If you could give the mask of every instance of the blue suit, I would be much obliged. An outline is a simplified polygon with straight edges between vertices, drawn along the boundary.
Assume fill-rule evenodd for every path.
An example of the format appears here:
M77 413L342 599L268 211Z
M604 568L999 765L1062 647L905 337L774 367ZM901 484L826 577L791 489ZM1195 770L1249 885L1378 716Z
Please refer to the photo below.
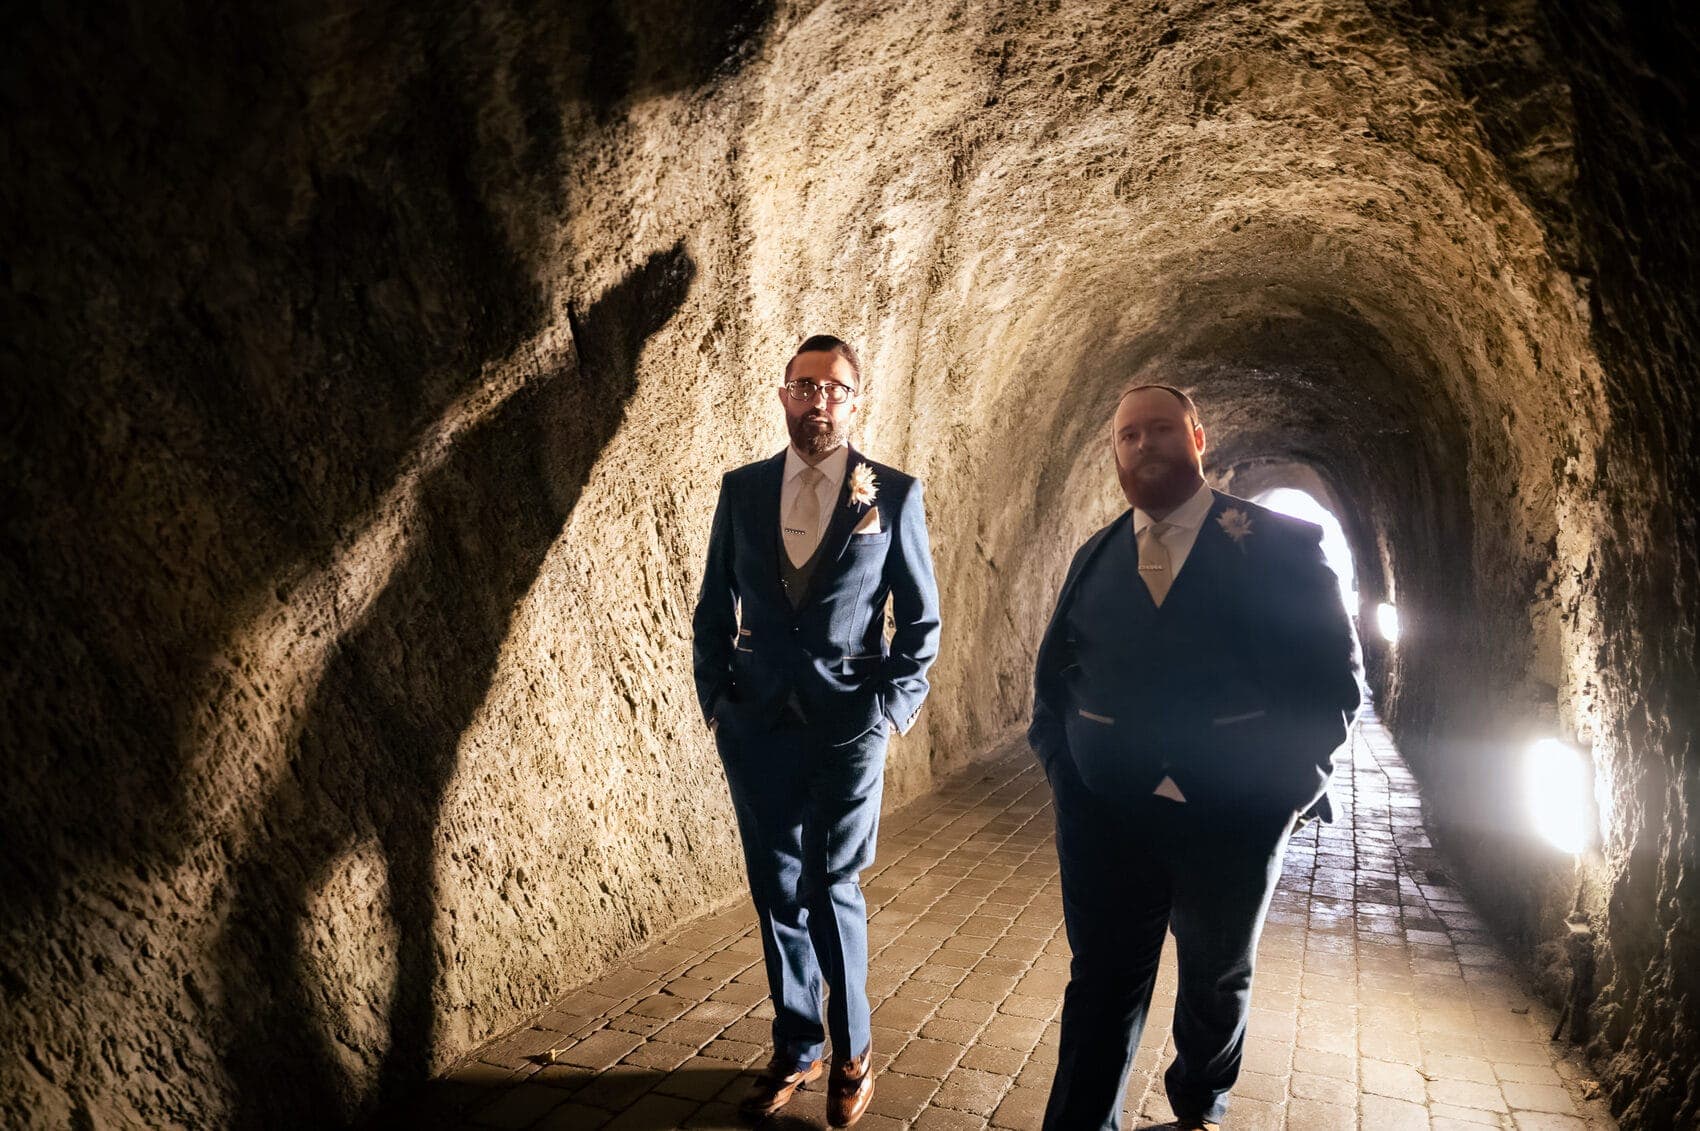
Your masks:
M927 672L936 656L941 629L920 482L892 468L866 460L852 449L806 591L794 602L781 583L779 512L785 453L725 474L713 523L705 573L693 621L695 682L704 718L712 721L739 825L775 1011L775 1048L801 1068L820 1055L828 1032L838 1057L860 1056L871 1043L866 985L867 925L859 874L874 858L888 729L910 730L928 690ZM873 504L849 502L850 478L863 463L872 470L877 491ZM878 510L878 533L853 533L871 507ZM887 644L885 632L888 597L895 631ZM831 991L823 1027L822 981Z
M1174 1031L1177 1057L1164 1079L1176 1115L1220 1122L1242 1058L1256 946L1294 816L1323 801L1332 756L1358 703L1354 642L1334 575L1322 560L1318 527L1216 492L1195 542L1160 608L1140 579L1131 510L1087 540L1071 564L1037 660L1035 709L1029 737L1053 787L1066 923L1073 957L1063 1011L1058 1068L1044 1123L1052 1131L1118 1127L1128 1071L1144 1025L1166 931L1175 934L1180 968ZM1176 784L1186 803L1153 794L1166 776Z

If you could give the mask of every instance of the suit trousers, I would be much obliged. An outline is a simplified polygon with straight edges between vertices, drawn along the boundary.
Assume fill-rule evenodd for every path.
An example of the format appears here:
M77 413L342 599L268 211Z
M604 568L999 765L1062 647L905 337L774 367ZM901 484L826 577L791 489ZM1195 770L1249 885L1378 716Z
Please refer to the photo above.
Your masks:
M775 1050L802 1068L821 1055L828 1034L836 1057L860 1056L872 1044L867 993L868 935L866 908L858 874L874 861L888 734L885 720L849 743L834 745L817 738L804 723L769 729L739 721L717 727L716 737L738 822L751 894L758 917L767 977L775 1014L772 1027ZM829 991L823 1027L822 985Z
M1165 934L1172 929L1176 942L1178 977L1173 1029L1176 1057L1163 1079L1175 1116L1221 1122L1243 1057L1255 952L1287 843L1292 815L1225 813L1152 795L1114 804L1086 789L1066 752L1058 754L1048 769L1054 796L1065 922L1072 953L1070 981L1064 995L1058 1064L1043 1124L1047 1131L1119 1128L1129 1072L1149 1011Z

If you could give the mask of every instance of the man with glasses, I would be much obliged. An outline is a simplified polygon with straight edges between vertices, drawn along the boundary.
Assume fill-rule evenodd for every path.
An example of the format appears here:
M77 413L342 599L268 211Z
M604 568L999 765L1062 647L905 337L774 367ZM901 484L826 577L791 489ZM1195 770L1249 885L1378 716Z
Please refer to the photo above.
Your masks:
M848 444L848 429L868 391L852 347L834 336L806 339L788 363L779 393L791 442L784 452L725 474L712 526L707 563L694 619L694 672L701 708L717 742L737 817L774 1010L774 1053L741 1106L747 1118L766 1118L822 1073L826 1038L833 1048L827 1102L829 1123L842 1128L859 1120L873 1094L867 972L867 920L858 874L873 860L888 734L912 728L928 689L927 672L937 655L940 623L920 482L893 468L867 460ZM894 633L885 638L888 600Z

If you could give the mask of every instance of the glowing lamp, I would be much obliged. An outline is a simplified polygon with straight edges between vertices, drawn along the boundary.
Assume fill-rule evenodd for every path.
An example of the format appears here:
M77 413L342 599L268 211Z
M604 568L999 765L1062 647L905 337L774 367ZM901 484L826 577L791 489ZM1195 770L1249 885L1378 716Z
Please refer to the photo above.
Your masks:
M1396 643L1399 635L1399 622L1398 611L1394 605L1387 603L1379 603L1376 610L1376 622L1379 631L1384 640L1390 644Z
M1575 748L1550 737L1533 743L1527 751L1524 767L1525 792L1535 828L1550 843L1561 851L1574 855L1583 852L1589 845L1590 783L1587 759Z

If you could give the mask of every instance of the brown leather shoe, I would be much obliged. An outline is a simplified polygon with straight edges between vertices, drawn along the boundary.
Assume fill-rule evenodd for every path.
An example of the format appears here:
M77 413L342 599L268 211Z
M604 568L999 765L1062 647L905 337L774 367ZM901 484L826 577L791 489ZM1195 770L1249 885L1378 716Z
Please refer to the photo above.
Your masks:
M794 1069L789 1059L776 1052L773 1057L756 1077L749 1092L739 1105L740 1114L746 1118L758 1120L767 1118L787 1104L799 1088L819 1078L823 1070L822 1061L818 1058L802 1069Z
M860 1057L834 1060L829 1081L827 1096L828 1123L833 1127L841 1128L850 1126L859 1120L866 1111L874 1092L874 1081L871 1066L871 1049Z

